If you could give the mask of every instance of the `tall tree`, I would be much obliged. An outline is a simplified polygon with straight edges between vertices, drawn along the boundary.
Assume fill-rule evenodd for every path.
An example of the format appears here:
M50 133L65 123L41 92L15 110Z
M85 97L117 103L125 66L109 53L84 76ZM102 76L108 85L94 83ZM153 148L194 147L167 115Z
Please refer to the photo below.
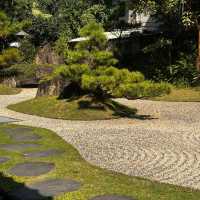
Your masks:
M191 1L187 0L186 3L186 9L187 9L185 13L186 17L186 22L190 21L189 25L191 26L195 25L193 26L197 27L198 33L198 49L197 64L197 68L199 72L200 70L200 1L196 0ZM184 17L183 19L185 20Z
M178 30L178 34L184 29L193 31L194 29L199 31L198 32L198 45L197 43L198 49L197 68L200 72L200 1L198 0L164 0L160 1L156 0L133 0L129 1L129 6L133 8L138 11L139 10L141 10L141 12L148 7L149 8L161 16L163 16L163 20L166 24L171 25L167 28L171 27L172 28L172 32L176 33ZM172 24L175 26L171 26L172 25Z

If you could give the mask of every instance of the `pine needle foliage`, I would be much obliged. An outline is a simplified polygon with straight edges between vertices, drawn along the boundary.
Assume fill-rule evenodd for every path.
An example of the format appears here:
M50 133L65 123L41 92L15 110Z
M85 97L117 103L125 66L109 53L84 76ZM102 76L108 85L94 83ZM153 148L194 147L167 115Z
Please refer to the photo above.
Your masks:
M106 36L105 36L103 27L99 24L93 22L83 27L80 31L80 36L86 39L78 43L73 50L69 50L65 52L65 59L66 65L61 66L54 71L54 76L61 76L66 79L72 82L77 84L81 89L92 95L98 99L104 99L112 97L124 97L139 98L149 96L155 96L170 92L170 85L166 83L154 83L149 81L145 81L143 74L139 72L131 72L126 69L119 69L115 67L118 61L114 58L113 53L109 50L107 45L108 43Z

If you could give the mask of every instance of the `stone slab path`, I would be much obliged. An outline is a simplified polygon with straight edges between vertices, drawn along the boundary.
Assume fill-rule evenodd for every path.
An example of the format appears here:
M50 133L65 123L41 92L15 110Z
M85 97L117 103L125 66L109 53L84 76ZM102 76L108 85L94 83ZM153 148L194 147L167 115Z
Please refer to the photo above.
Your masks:
M28 176L26 177L33 176L39 176L47 173L55 168L55 165L53 163L37 162L23 162L25 163L20 163L15 165L14 167L9 170L9 173L16 176Z
M24 152L24 156L27 158L38 158L54 156L58 156L64 152L64 151L57 149L47 149L49 150L39 151L33 151L28 153Z
M58 196L63 193L72 192L77 190L83 185L75 180L59 179L55 179L50 178L40 182L36 182L32 184L20 184L13 189L8 192L6 192L3 190L0 191L0 199L21 200L38 200L51 199L56 196ZM8 135L10 140L0 145L0 150L4 149L7 151L11 151L28 150L29 147L38 147L39 144L24 143L25 142L30 142L34 139L35 142L43 139L45 139L38 135L38 131L36 131L30 127L22 127L18 126L13 128L7 127L9 128L3 128L3 135ZM34 161L28 161L20 162L10 167L12 168L7 169L7 173L11 175L22 177L37 177L48 173L56 169L56 164L53 162L44 162L38 161ZM25 158L29 157L30 158L36 158L54 156L65 152L61 149L50 149L39 151L33 148L34 151L26 153L25 152L21 153ZM0 165L5 163L10 160L12 160L12 156L8 157L0 156ZM13 179L12 181L12 186L14 187ZM13 143L9 144L12 140ZM18 137L12 137L16 135ZM30 135L32 137L26 137ZM37 135L39 137L33 137ZM32 146L36 144L38 146ZM23 143L18 143L22 141Z
M22 143L24 144L18 143L19 144L14 143L12 144L2 144L0 145L0 149L3 150L17 152L23 152L25 150L39 147L41 146L39 144L31 143Z
M81 185L80 183L73 180L57 179L49 179L51 180L47 180L40 182L38 182L32 185L30 185L26 187L19 188L10 193L10 196L14 198L12 199L24 200L24 197L26 197L26 200L36 200L53 199L50 197L54 197L63 193L70 192L72 192L80 189Z
M28 125L38 127L47 128L54 131L68 142L75 146L86 160L95 165L133 176L138 176L147 178L152 180L200 189L200 103L180 103L158 102L137 100L133 101L122 99L116 100L122 103L137 108L140 114L145 115L150 115L155 119L150 120L128 119L121 119L85 122L81 121L69 121L45 118L18 113L11 111L6 108L7 105L33 98L37 91L33 89L24 89L21 94L10 96L0 96L0 116L10 117L20 120L17 124Z

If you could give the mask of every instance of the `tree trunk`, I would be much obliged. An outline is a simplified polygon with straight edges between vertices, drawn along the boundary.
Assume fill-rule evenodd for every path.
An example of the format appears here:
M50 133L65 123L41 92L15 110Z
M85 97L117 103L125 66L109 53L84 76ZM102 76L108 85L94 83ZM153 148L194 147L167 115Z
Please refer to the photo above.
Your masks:
M198 49L197 62L196 66L198 71L200 72L200 24L198 27Z

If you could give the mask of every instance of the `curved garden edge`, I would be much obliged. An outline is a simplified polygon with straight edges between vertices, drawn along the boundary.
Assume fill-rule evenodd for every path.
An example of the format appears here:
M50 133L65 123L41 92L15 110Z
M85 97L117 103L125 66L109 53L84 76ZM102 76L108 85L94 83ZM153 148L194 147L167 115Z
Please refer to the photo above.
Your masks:
M116 152L119 154L125 155L123 149L119 147L122 145L131 149L130 150L134 151L133 147L137 144L133 142L130 147L127 143L129 138L140 137L140 129L147 141L150 140L149 135L154 134L156 138L155 143L159 142L157 134L155 135L155 128L159 135L159 139L164 139L163 136L168 137L173 124L177 124L174 131L178 132L184 128L185 132L189 133L195 129L194 124L191 124L191 128L186 124L176 123L173 117L171 121L168 115L169 110L173 114L189 117L184 114L175 112L176 107L180 105L180 111L188 112L188 109L195 109L195 113L197 114L196 109L196 103L170 103L164 102L142 101L139 100L135 101L131 101L120 99L118 101L132 107L137 107L141 114L148 113L157 114L157 109L161 109L165 108L164 112L167 116L159 116L159 119L153 120L136 120L124 118L120 119L110 120L86 121L73 121L52 119L24 114L15 112L7 109L7 105L31 99L35 96L36 91L25 89L21 94L14 96L0 97L0 115L12 117L22 120L16 124L27 125L49 129L55 132L66 141L78 149L82 157L94 165L133 176L141 176L141 175L131 172L131 168L126 161L128 158L124 157L125 161L121 158L120 162L121 166L114 162L108 162L111 160L117 158ZM165 183L179 184L176 179L177 176L169 182L164 180ZM181 185L198 189L198 186L192 185ZM156 177L150 177L144 176L152 180L156 180ZM115 136L120 139L116 140L113 140ZM186 107L187 109L182 110L182 106ZM195 116L191 115L197 120L199 120ZM164 133L160 135L160 130ZM113 148L108 148L111 144ZM162 183L162 177L159 177ZM147 130L149 134L145 134ZM184 137L182 133L180 137ZM115 156L112 158L113 152ZM114 145L116 142L116 148ZM166 145L170 145L167 142ZM127 156L131 156L128 153ZM172 170L171 168L166 170ZM121 137L119 137L120 133ZM159 148L158 153L159 155Z
M76 121L87 121L110 120L123 118L138 119L147 119L151 116L139 115L137 113L137 109L129 107L114 100L107 100L104 102L94 102L92 98L87 96L83 96L78 98L74 100L66 99L59 99L54 96L45 96L43 97L39 97L29 100L17 103L18 104L8 105L8 109L18 112L31 115L43 117L47 118L67 120Z
M89 97L85 96L75 99L58 99L57 97L49 96L40 97L24 101L14 104L8 105L8 108L17 112L42 117L56 119L83 121L107 120L118 119L124 117L135 119L148 119L152 118L151 113L141 115L137 114L137 110L134 106L130 106L126 104L127 100L108 100L106 104L93 103ZM200 102L200 92L199 88L187 88L183 89L174 88L171 94L159 97L151 98L149 99L156 102L159 101L160 103L169 102L178 102L182 103L187 102ZM148 102L148 100L144 100L144 102ZM137 101L132 102L138 102Z

